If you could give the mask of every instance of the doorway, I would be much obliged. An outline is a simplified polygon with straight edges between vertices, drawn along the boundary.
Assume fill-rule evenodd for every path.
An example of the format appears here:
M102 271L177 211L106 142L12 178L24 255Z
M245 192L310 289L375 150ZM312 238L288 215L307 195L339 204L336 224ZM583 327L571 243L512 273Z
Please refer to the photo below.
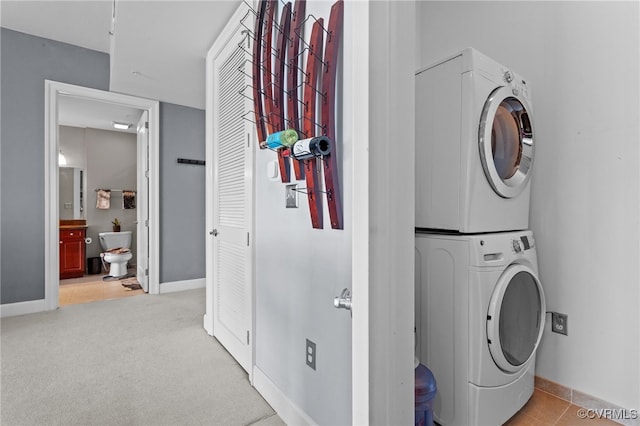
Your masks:
M137 247L137 231L138 216L145 212L145 203L139 203L138 177L145 169L145 162L138 159L138 143L142 142L144 153L143 161L146 156L146 140L138 141L138 129L144 133L144 126L136 126L147 111L61 94L58 106L59 183L60 246L59 250L60 268L59 307L63 306L126 297L143 293L142 285L138 281L135 266L140 265L144 269L144 252ZM102 253L111 248L127 252L117 257L124 258L124 262L109 262L114 255L104 258ZM102 236L111 242L106 246Z
M135 97L51 81L45 81L45 176L47 180L45 187L45 302L48 309L56 309L59 305L59 270L60 260L59 235L60 213L58 164L60 151L60 125L61 103L67 100L92 103L107 108L119 108L137 111L142 115L146 115L148 124L143 130L148 148L141 148L140 127L138 121L131 124L137 128L138 134L134 151L138 172L134 180L138 186L136 205L148 208L138 208L135 220L131 220L131 225L138 236L145 240L137 239L136 245L145 249L138 250L137 269L134 273L138 280L144 282L151 294L159 294L159 219L159 102ZM94 188L87 187L85 182L83 193L85 210L90 205ZM99 240L91 243L99 245ZM141 215L147 214L145 219Z

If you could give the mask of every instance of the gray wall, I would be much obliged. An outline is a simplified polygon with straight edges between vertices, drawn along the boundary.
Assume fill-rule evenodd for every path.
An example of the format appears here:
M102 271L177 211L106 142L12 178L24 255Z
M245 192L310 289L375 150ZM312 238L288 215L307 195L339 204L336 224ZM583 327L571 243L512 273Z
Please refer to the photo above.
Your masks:
M418 39L421 45L417 52L417 67L422 67L468 46L472 46L523 75L531 87L536 130L536 156L531 185L530 226L536 237L541 281L545 292L548 310L569 314L569 336L552 333L546 326L537 357L537 374L543 377L626 408L637 408L640 401L640 334L638 310L640 295L638 286L640 179L638 164L640 135L639 114L640 35L638 2L468 2L430 1L417 3Z
M109 91L109 55L102 53L2 28L1 33L1 144L0 148L1 198L0 283L1 304L44 299L44 279L44 79ZM204 159L205 143L204 111L161 102L160 119L160 198L160 259L161 265L160 282L187 280L205 277L204 253L205 243L205 183L204 166L176 165L176 157Z
M1 115L2 127L0 131L1 183L1 243L0 300L2 304L40 299L44 299L44 183L44 80L48 79L103 90L109 90L109 56L103 53L25 34L2 28L0 35L1 88L0 101L2 105Z
M205 159L205 111L163 102L160 107L160 236L160 283L201 278L205 277L205 166L178 164L176 158Z
M111 232L113 228L112 221L117 217L121 224L121 231L133 231L131 249L133 256L129 264L134 265L137 261L136 239L137 235L136 230L137 209L130 209L124 210L122 206L122 192L116 191L111 192L110 209L96 209L96 188L137 190L137 138L136 134L88 128L85 130L86 140L86 188L85 207L87 223L87 236L94 240L86 248L86 257L97 257L101 251L98 233L103 232ZM83 130L75 128L78 132Z

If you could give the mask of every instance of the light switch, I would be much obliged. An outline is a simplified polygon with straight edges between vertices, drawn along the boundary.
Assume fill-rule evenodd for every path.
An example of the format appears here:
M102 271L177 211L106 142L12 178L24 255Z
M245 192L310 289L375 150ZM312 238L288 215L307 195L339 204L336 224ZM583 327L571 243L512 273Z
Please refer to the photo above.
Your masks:
M278 165L277 161L271 161L267 163L267 177L271 180L277 180L279 176L279 172Z

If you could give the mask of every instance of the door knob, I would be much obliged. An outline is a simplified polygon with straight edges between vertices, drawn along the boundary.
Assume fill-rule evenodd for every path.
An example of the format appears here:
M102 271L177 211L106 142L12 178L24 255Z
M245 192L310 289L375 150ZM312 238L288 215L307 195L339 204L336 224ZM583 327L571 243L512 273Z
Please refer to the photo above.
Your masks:
M334 298L334 307L338 309L345 309L351 311L352 305L350 289L344 288L340 296Z

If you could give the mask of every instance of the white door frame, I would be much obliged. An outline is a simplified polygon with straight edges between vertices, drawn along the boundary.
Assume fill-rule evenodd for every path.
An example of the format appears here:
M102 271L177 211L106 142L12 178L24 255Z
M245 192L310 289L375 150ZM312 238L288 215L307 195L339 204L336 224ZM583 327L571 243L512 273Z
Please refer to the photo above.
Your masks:
M367 215L369 223L368 250L368 306L370 314L367 324L370 338L368 342L369 384L369 412L365 422L365 412L353 424L414 424L414 369L415 243L415 161L412 154L415 150L415 49L416 45L415 1L398 1L380 2L368 2L368 42L363 46L368 46L369 55L366 63L369 88L368 98L360 104L368 105L368 145L369 194ZM353 298L354 314L361 301L354 285ZM362 244L354 229L354 244ZM400 145L389 144L390 140L397 141ZM354 325L354 336L359 334ZM354 391L358 385L354 378Z
M370 232L369 209L370 202L369 139L369 55L369 42L370 34L369 13L370 6L368 2L349 2L345 8L345 40L351 40L353 44L350 50L353 56L351 60L353 69L350 78L353 99L357 99L358 108L352 108L352 121L353 164L352 179L353 183L352 218L352 281L351 290L353 299L351 344L352 352L352 425L370 425L370 360L369 352L371 347L369 321L369 292ZM351 32L347 37L346 31Z
M137 216L136 264L136 275L141 286L145 292L149 292L149 281L148 277L149 267L149 231L148 227L149 215L149 204L148 200L149 192L149 132L147 127L149 126L149 112L144 110L136 126L137 164L137 171L136 169L138 194L136 218Z
M45 305L47 310L58 309L59 289L59 250L58 165L59 140L58 135L58 108L60 96L71 96L140 109L148 111L149 117L149 223L149 294L159 294L159 102L127 95L110 92L47 80L45 80L45 181Z

